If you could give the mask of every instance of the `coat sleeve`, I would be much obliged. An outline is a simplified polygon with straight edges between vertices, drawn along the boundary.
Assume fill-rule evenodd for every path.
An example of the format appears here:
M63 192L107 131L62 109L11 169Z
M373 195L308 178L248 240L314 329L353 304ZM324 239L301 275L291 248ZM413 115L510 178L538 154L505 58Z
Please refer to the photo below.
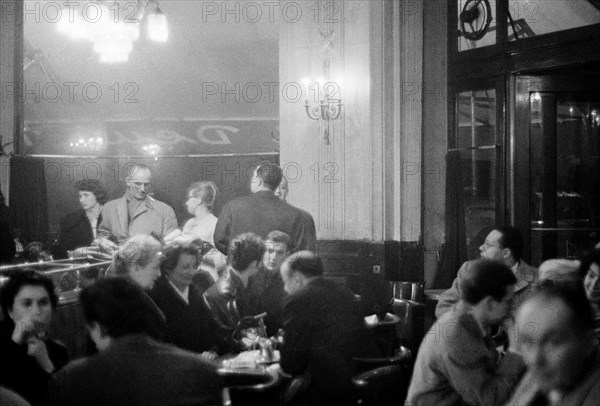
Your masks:
M215 247L221 252L225 255L227 254L229 243L231 236L231 230L232 220L230 204L228 202L224 207L218 219L215 227L214 236Z
M109 203L107 203L103 208L101 213L102 217L102 220L98 227L97 234L97 238L103 237L110 240L116 240L116 236L112 236L112 228L113 230L112 222L113 216L108 213Z
M314 220L311 214L307 212L301 212L300 224L299 231L297 238L297 243L296 250L303 250L316 251L316 229L315 225Z
M166 205L165 210L163 216L163 223L162 236L163 238L173 231L178 228L177 219L173 209L170 206Z
M284 341L281 350L281 367L284 371L293 375L297 375L306 371L309 359L311 344L311 327L310 329L311 319L307 315L303 305L298 300L287 300L284 306L283 319Z
M464 331L458 332L457 339L447 338L447 352L445 366L447 376L451 386L460 394L463 400L469 404L478 405L504 405L509 399L525 370L525 366L520 355L513 353L506 353L497 365L482 339ZM459 321L457 328L461 328Z
M450 288L443 293L438 300L435 311L436 318L438 319L444 314L450 310L460 299L461 293L461 287L465 272L467 267L467 263L464 263L459 270L457 275L452 284Z

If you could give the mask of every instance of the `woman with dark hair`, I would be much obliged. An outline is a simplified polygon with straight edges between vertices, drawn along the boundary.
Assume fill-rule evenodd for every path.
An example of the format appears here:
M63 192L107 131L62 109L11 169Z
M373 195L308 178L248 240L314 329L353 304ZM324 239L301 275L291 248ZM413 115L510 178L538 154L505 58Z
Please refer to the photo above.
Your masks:
M67 258L67 252L82 247L90 246L92 242L96 237L96 231L102 219L101 212L103 206L107 200L107 193L102 183L94 179L83 179L75 184L75 189L78 190L79 201L81 208L74 212L67 214L60 222L60 228L58 242L58 246L53 253L56 258Z
M3 319L0 323L0 385L9 388L25 398L33 405L38 405L43 403L46 390L51 374L63 367L68 361L67 349L61 344L48 338L47 334L53 311L57 305L57 298L52 280L44 275L28 270L20 270L11 274L0 290L0 304L2 308Z
M220 350L225 349L223 337L224 333L219 327L205 303L199 290L192 284L192 280L198 269L201 253L197 246L191 243L181 242L174 242L164 246L161 264L161 276L150 293L151 297L166 317L168 335L171 341L179 347L198 353L210 359L215 358Z

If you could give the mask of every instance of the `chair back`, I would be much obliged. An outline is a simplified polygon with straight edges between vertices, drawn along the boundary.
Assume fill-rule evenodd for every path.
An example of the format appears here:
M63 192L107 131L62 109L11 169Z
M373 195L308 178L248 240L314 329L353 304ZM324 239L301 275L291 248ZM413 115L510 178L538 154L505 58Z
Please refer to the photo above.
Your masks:
M410 371L404 365L391 365L374 369L355 376L352 380L353 385L355 389L357 398L357 404L363 406L372 406L403 405L406 398L410 381Z
M271 372L264 374L259 375L250 373L246 374L241 373L237 376L229 375L223 379L228 390L229 400L229 404L233 406L273 406L281 404L283 382L279 375L275 372Z

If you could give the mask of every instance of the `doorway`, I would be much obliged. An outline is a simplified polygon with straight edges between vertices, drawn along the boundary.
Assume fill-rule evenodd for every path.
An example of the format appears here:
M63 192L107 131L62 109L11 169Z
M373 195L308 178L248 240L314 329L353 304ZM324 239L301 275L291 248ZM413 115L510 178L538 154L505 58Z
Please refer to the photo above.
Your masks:
M532 76L521 76L513 78L515 111L514 123L511 140L514 172L511 186L514 224L524 233L525 245L524 255L536 266L548 258L577 258L600 241L600 74L592 71L572 71L567 74L559 74Z

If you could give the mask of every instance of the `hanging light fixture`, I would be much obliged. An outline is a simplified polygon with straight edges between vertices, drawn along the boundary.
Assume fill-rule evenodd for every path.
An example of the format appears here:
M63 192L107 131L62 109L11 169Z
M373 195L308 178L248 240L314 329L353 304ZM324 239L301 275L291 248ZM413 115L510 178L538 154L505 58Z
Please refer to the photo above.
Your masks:
M155 0L155 9L152 13L148 14L147 23L147 35L149 39L155 42L166 42L168 39L168 25L167 20L165 15L160 8L157 0Z
M95 3L97 18L92 19L84 13L83 8L74 14L63 12L61 19L57 25L57 30L73 39L84 39L92 42L94 51L98 54L100 62L107 63L120 63L128 61L130 53L133 49L133 45L139 38L140 24L144 17L148 0L138 0L135 15L131 15L131 5L119 6L119 1ZM156 42L166 42L168 38L168 27L166 17L159 7L157 0L150 0L155 4L155 10L147 17L147 34L149 39Z

